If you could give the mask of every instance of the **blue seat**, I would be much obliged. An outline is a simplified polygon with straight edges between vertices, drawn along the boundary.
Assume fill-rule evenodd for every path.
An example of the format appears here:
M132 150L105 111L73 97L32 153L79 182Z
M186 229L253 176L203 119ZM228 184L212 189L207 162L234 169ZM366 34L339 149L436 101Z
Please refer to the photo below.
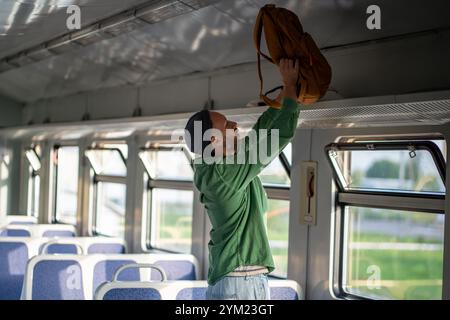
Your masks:
M20 229L18 228L16 229L4 229L0 231L0 237L30 237L31 235L29 231L24 229Z
M112 281L114 273L117 269L124 265L136 263L134 260L106 260L97 262L94 268L93 285L93 290L92 294L94 295L98 287L105 282ZM123 281L140 281L140 274L138 269L130 269L123 272L118 280Z
M100 300L155 300L205 300L206 292L208 285L206 281L201 281L181 280L179 281L169 280L167 281L141 282L131 281L127 282L115 281L108 282L99 287L95 295L95 299Z
M35 239L27 237L23 238L15 237L8 237L6 238L0 238L0 300L16 300L20 299L26 266L29 258L38 254L38 249L44 239Z
M205 287L195 287L191 288L184 288L179 291L176 296L176 300L205 300L206 298L206 292L207 288Z
M8 224L13 225L33 225L37 223L30 221L29 221L12 221Z
M39 252L42 254L92 254L122 254L126 252L126 245L123 239L119 238L97 237L73 237L71 238L59 238L50 240L42 246Z
M89 246L87 252L89 254L121 254L126 253L126 247L124 243L94 243L90 245Z
M144 299L153 300L206 300L206 292L208 285L206 281L185 281L142 282L121 282L113 281L105 283L99 287L95 295L95 299L100 300L140 300ZM269 284L271 300L299 300L303 298L301 289L297 282L290 280L269 280Z
M87 252L98 251L102 251L106 252L110 249L113 253L125 251L125 244L122 239L106 238L102 237L68 238L60 238L56 239L48 238L18 237L5 237L0 239L0 299L16 300L20 299L26 266L29 259L39 254L42 254L44 249L46 254L83 254ZM105 281L111 279L109 276Z
M105 293L102 300L163 300L159 291L153 288L114 288Z
M195 264L191 261L181 260L182 261L170 260L163 261L158 261L154 262L154 264L161 267L166 273L168 280L193 280L197 279L196 274L196 268ZM154 280L162 280L160 275L156 270L151 270L152 274L151 279Z
M20 299L26 265L29 256L28 249L25 243L21 242L12 242L8 243L0 243L0 300L16 300Z
M1 220L0 225L4 226L9 225L30 225L37 224L37 218L35 217L24 215L7 215L4 219L0 219Z
M44 254L44 250L46 251L45 254L78 254L79 248L77 244L65 243L44 243L39 250L40 254Z
M66 260L62 261L39 261L34 267L32 289L32 300L81 300L85 299L83 284L83 275L82 268L79 262L74 260Z
M192 255L176 254L100 254L78 255L69 254L57 255L42 254L33 258L28 263L24 282L23 299L88 299L93 299L95 291L104 283L113 280L114 273L119 267L129 264L153 264L157 262L161 265L154 267L162 269L161 264L171 270L170 277L184 277L188 276L197 278L198 264L196 259ZM138 282L155 278L161 278L149 270L139 269L124 270L117 279L121 282ZM73 289L74 283L84 284ZM180 269L173 266L180 263ZM45 280L50 284L44 284ZM167 263L171 261L173 265Z
M279 280L269 279L270 295L271 300L303 300L304 298L302 289L296 281L292 280Z
M272 287L270 288L271 300L298 300L300 299L298 291L291 287L285 286L280 286L278 287Z
M43 237L74 237L76 236L75 231L65 230L46 230L48 231L44 231L42 234Z
M53 224L46 224L24 225L17 225L9 224L11 225L4 226L0 228L0 236L8 236L23 237L27 236L32 237L76 237L76 232L75 227L71 225Z

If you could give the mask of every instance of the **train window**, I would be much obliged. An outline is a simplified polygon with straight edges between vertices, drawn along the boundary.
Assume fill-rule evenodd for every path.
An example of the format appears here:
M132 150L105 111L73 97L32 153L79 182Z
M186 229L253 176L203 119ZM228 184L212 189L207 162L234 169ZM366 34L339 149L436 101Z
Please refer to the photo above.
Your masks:
M35 149L34 148L30 148L25 151L26 157L32 169L37 172L40 170L41 166L40 158L39 157Z
M270 245L275 265L275 270L270 274L278 277L287 278L288 251L289 218L289 200L268 199L267 222L267 231Z
M433 142L418 142L403 143L395 142L339 144L331 146L328 150L329 158L335 170L340 185L346 190L352 190L386 192L445 193L444 177L445 161L441 153Z
M94 189L93 202L93 235L100 235L118 237L124 237L125 231L126 190L126 177L127 173L126 160L128 150L126 144L100 144L100 145L86 150L86 155L93 170L94 174L93 185Z
M290 179L289 175L291 162L291 144L288 144L278 158L274 159L260 174L259 176L263 184L269 186L290 186Z
M78 186L79 154L79 147L75 146L57 146L54 151L54 163L55 167L54 174L55 174L54 221L59 223L76 224Z
M290 177L291 156L292 150L290 142L285 148L278 158L273 161L261 172L260 177L268 197L267 224L267 230L269 242L274 260L275 265L275 269L271 274L272 276L286 278L287 276L288 250L289 220L289 199Z
M432 140L433 143L437 145L441 153L445 160L446 162L447 160L447 145L445 140L443 139L439 139L441 140Z
M283 153L283 154L286 160L291 167L292 163L292 143L290 143L284 148Z
M193 214L193 191L156 188L152 190L151 215L150 247L157 248L176 252L191 253L192 218Z
M8 182L9 178L10 180L10 171L11 157L9 153L5 150L0 149L0 155L1 159L0 168L0 212L8 212L7 206L8 204L8 187L9 189Z
M446 145L444 140L429 141L417 140L393 141L379 141L329 144L326 149L338 191L336 204L334 262L333 280L335 292L338 296L374 299L440 299L442 294L443 244L444 231L445 161L441 151L445 149Z
M141 150L139 156L146 170L147 190L147 203L146 207L147 215L147 224L146 241L148 249L159 249L174 252L187 253L191 252L191 243L193 207L193 172L190 162L190 158L184 147L164 145Z
M125 224L126 184L104 182L98 182L97 187L95 225L94 229L96 234L124 238Z
M189 161L187 161L186 154L183 150L172 150L168 149L152 150L148 150L140 152L140 157L147 171L152 179L171 180L183 180L192 181L193 177L193 171L190 165Z
M39 206L40 182L40 175L41 163L40 158L41 150L39 146L35 146L25 150L25 156L28 162L28 185L27 208L28 214L36 217L38 216Z
M345 291L357 295L377 299L440 299L442 292L443 246L444 215L386 209L379 209L349 206L345 209L345 256L343 266L343 286Z
M123 153L120 149L116 148L95 148L86 150L86 155L88 158L95 173L99 175L120 176L126 176L126 164L125 157Z

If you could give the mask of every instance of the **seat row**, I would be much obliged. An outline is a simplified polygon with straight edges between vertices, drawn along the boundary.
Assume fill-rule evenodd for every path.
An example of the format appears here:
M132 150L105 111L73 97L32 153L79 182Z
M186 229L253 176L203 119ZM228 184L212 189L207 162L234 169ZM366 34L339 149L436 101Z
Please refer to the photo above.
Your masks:
M114 280L103 284L97 289L95 296L95 300L206 300L206 292L208 285L206 281L174 281L146 282L128 281L126 282ZM297 282L292 280L275 280L269 279L270 297L271 300L303 300L303 295L302 290Z
M15 224L10 224L0 227L0 237L76 237L76 231L74 225L56 224L32 224L28 225L22 224L17 224L13 223Z
M25 274L21 298L27 300L93 300L96 291L103 283L112 281L116 282L131 281L131 283L142 283L146 281L177 280L194 280L199 279L198 268L198 262L194 256L187 254L158 254L124 254L120 255L106 254L78 255L67 254L61 255L42 255L36 256L29 260ZM118 269L127 265L131 266L122 271ZM114 280L114 275L117 270L121 271Z
M5 215L7 216L0 217L0 227L6 226L10 224L23 225L28 225L37 224L38 222L36 217L24 215Z
M198 262L192 255L184 254L126 254L124 255L42 255L32 258L28 264L22 294L22 299L31 300L144 300L206 300L207 281L199 281ZM287 280L269 280L271 299L276 300L298 300L302 298L302 292L299 286L295 281Z
M19 299L21 294L22 287L27 264L29 260L35 256L42 254L101 254L125 254L127 249L123 239L100 237L46 238L20 237L0 237L0 299Z
M200 281L198 263L194 256L187 254L161 254L157 253L141 254L91 254L87 255L73 254L39 254L29 259L23 248L30 249L33 253L44 252L53 245L65 245L78 240L94 242L106 241L110 242L114 239L81 239L77 238L69 239L52 239L46 244L43 239L21 238L1 238L0 243L0 299L55 300L89 300L93 299L110 300L172 299L185 300L204 300L207 286L206 281ZM302 298L301 290L296 282L288 280L269 280L272 299L295 300ZM11 247L9 251L3 250L13 242L25 244L20 247ZM62 240L66 243L57 243Z
M38 225L33 217L22 217L8 216L7 220L0 229L0 300L9 299L65 300L72 299L89 300L93 299L106 300L204 300L208 282L199 280L198 262L194 256L185 254L126 254L126 245L122 239L99 237L76 237L75 227L67 225ZM275 300L293 300L302 299L301 289L295 281L287 280L269 280L271 298Z

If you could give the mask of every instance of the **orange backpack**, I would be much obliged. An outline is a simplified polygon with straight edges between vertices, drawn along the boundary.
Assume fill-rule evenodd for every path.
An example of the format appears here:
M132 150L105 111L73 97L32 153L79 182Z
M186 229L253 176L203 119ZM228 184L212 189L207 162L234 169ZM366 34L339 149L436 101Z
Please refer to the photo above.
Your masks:
M263 80L261 70L261 55L274 64L278 65L282 58L291 59L299 59L300 63L299 74L299 80L297 86L298 102L302 104L312 104L325 95L331 80L331 68L310 35L304 31L299 19L296 14L289 10L284 8L276 8L275 5L267 5L261 8L255 23L254 34L254 41L258 55L258 72L260 80L260 96L264 101L268 105L279 108L280 104L276 101L269 98L263 92ZM268 50L271 57L261 52L260 46L263 27Z

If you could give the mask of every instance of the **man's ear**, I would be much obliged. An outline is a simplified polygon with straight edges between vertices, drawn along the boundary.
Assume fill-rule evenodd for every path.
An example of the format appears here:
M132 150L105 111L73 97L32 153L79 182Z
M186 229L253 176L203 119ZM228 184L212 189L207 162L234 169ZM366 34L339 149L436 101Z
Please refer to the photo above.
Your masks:
M217 140L216 139L213 135L210 140L212 144L213 143Z

